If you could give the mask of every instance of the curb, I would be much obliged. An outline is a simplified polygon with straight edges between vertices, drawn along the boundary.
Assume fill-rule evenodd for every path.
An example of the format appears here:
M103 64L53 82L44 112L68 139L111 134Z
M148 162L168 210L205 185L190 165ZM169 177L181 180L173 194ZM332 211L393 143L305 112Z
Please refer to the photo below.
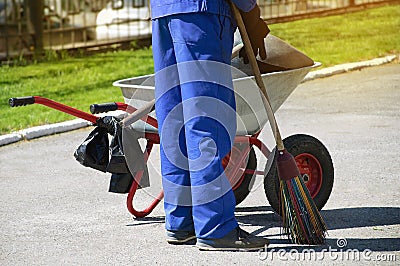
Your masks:
M47 125L38 126L22 130L9 134L0 136L0 146L11 144L23 140L29 140L41 137L55 134L74 130L89 126L91 123L86 121L82 119L76 119L68 121Z
M339 74L348 72L350 71L359 70L366 67L369 67L381 65L392 62L393 61L397 58L397 55L391 55L386 57L378 58L366 61L352 63L348 63L326 68L314 71L308 73L302 82L304 83L304 82L319 78L323 78L328 77Z
M69 121L47 125L38 126L26 129L0 136L0 147L3 146L25 140L29 140L50 135L71 131L90 126L92 124L82 119L75 119ZM360 62L348 63L313 71L307 74L302 83L316 79L328 77L339 74L361 69L367 67L382 65L393 61L399 56L395 55L391 55L384 57ZM109 112L107 115L119 116L122 112Z
M47 125L37 126L19 131L19 133L23 139L28 140L41 137L55 134L74 130L85 127L86 127L92 124L91 123L82 119L76 119L68 121Z
M87 127L92 125L92 123L82 119L78 118L79 119L75 119L63 122L46 125L32 127L8 134L0 136L0 147L3 146L24 140L29 140L42 137L71 131ZM117 117L122 118L124 112L120 111L113 111L106 114L99 115L99 117L108 115Z

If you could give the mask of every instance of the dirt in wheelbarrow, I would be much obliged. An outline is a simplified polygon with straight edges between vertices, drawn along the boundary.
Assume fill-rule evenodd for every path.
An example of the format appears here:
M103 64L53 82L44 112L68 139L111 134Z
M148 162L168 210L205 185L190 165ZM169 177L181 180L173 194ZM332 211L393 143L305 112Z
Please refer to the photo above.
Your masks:
M400 97L400 64L391 64L304 83L299 86L277 112L277 119L284 136L301 133L312 135L324 143L332 157L335 170L335 180L331 196L321 212L329 228L326 245L316 247L292 245L280 234L280 218L272 210L265 196L262 183L263 177L257 177L251 193L236 209L237 222L246 230L271 239L271 244L267 250L245 253L233 252L201 252L191 245L170 246L166 243L164 233L164 215L161 204L148 217L134 220L125 208L126 195L107 193L110 175L81 166L73 157L73 152L92 129L86 129L0 147L0 261L1 265L74 264L84 265L113 264L146 265L153 264L225 265L229 264L246 265L287 264L297 263L301 265L318 264L375 264L396 265L400 259L400 221L399 182L400 165L397 160L400 153L400 111L398 104ZM138 191L137 207L143 207L152 197L143 191ZM267 124L260 137L270 146L273 141ZM259 158L258 163L261 171L266 160Z

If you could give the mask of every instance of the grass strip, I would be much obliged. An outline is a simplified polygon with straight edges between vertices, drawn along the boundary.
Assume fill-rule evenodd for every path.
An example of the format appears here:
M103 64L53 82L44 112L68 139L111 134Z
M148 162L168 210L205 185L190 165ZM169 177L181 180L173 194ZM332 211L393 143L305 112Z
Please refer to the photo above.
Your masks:
M151 47L138 50L115 51L84 57L71 57L64 54L59 59L49 55L46 61L17 66L0 66L0 134L4 134L24 128L69 120L74 117L40 106L28 106L21 108L9 108L8 103L8 98L35 95L46 97L86 111L92 103L110 102L123 100L119 89L111 85L113 81L125 78L143 75L153 72L153 65ZM366 60L391 54L399 54L400 50L399 30L400 26L400 5L392 5L343 15L315 18L286 23L269 25L273 34L286 41L312 58L316 61L322 62L324 67L350 62Z

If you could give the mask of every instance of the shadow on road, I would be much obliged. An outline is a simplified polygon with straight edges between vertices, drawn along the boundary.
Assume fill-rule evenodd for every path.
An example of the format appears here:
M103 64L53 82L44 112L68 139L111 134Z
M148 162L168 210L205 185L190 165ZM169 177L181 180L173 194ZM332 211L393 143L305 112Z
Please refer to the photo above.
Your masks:
M165 217L163 216L156 216L154 217L149 217L137 218L133 218L135 223L127 224L127 226L136 226L152 224L163 223L165 222Z
M322 210L321 213L328 227L328 230L357 228L370 227L378 231L382 228L373 228L379 226L400 225L400 208L396 207L355 207L353 208L334 209L328 210ZM273 212L272 207L262 206L255 207L238 207L236 210L236 216L238 221L243 224L262 226L259 230L254 231L253 234L259 234L265 231L269 228L281 226L281 221L279 216ZM374 251L400 251L400 235L399 238L346 238L347 241L345 249L356 249L360 250L367 249ZM300 251L307 248L309 246L300 246L296 245L290 246L286 245L291 243L279 233L284 238L280 239L271 239L271 244L284 244L284 249L288 251L294 248ZM319 251L330 247L339 249L337 245L338 239L331 239L328 234L327 243L323 246L313 247L314 250ZM267 235L273 237L278 235Z
M344 229L349 228L368 227L390 225L396 225L400 224L400 208L396 207L355 207L353 208L349 208L326 210L322 210L321 213L325 220L329 229Z
M371 227L378 232L382 228L373 228L379 226L400 225L400 208L396 207L354 207L340 209L322 210L321 213L327 225L329 230ZM345 238L346 246L338 247L338 239L330 238L328 234L325 245L310 247L317 252L325 250L329 248L340 250L341 248L347 250L352 249L363 250L368 249L372 251L400 251L400 236L397 238ZM261 228L251 233L257 235L265 231L270 228L281 226L281 218L274 212L270 206L256 206L254 207L237 207L235 212L238 222L243 225L260 226ZM278 246L282 244L282 249L289 251L293 249L300 251L311 248L308 246L291 245L288 239L280 233L275 235L266 235L269 237L283 237L280 239L274 238L270 239L270 243ZM136 226L152 224L164 223L166 217L162 216L135 218L133 223L126 226Z

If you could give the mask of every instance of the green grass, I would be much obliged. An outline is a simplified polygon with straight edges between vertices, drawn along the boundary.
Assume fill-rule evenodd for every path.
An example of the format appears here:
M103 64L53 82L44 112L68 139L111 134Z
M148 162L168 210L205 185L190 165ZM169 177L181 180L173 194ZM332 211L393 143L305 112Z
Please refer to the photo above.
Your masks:
M119 89L111 85L114 80L152 73L153 67L151 49L145 49L126 51L117 51L85 57L71 58L62 53L62 59L55 59L51 52L47 56L47 62L35 63L26 66L0 67L0 135L31 126L63 121L74 118L68 115L37 105L18 108L8 108L8 98L20 96L38 95L62 102L87 112L90 104L98 102L121 101L122 97ZM394 5L338 16L334 16L310 19L287 23L270 25L272 34L278 36L302 51L316 61L322 62L324 67L349 62L361 61L390 54L398 54L400 50L400 5Z
M324 67L349 62L353 62L365 60L383 56L390 54L398 54L400 50L400 5L393 5L344 15L316 18L286 23L270 25L271 32L305 53L315 61L322 62Z
M150 49L143 49L135 51L125 51L111 52L83 58L73 58L24 66L0 68L0 86L1 90L0 101L0 134L36 125L65 121L73 117L43 106L35 105L17 108L11 108L7 106L8 98L13 97L35 95L41 96L55 100L88 112L90 104L104 102L123 101L120 90L112 85L113 81L120 79L147 74L153 71L152 55Z

